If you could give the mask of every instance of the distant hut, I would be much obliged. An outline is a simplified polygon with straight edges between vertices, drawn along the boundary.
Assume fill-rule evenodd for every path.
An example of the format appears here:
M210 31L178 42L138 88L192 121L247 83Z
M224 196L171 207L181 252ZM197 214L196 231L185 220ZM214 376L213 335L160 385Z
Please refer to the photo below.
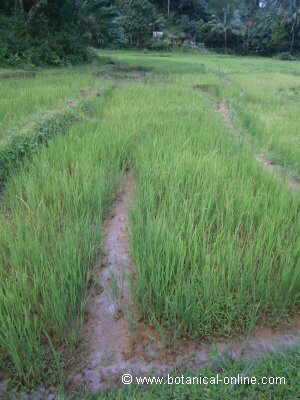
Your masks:
M164 38L163 37L163 32L161 31L153 31L153 38L158 39Z

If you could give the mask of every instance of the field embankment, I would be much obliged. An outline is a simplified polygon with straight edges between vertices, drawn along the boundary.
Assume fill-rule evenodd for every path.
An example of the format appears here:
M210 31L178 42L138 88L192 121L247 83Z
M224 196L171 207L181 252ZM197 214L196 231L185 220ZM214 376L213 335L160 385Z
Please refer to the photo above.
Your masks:
M127 138L121 136L120 132L115 132L113 147L110 133L103 134L99 129L99 120L106 95L95 100L87 118L70 129L68 136L60 136L53 140L28 162L24 164L22 171L11 177L3 194L1 209L1 254L0 267L2 279L0 285L1 301L0 312L1 318L0 345L4 351L2 361L4 379L11 366L23 383L35 382L50 368L54 374L61 368L59 357L55 350L67 344L71 346L84 312L84 307L91 268L97 254L101 240L101 222L109 201L119 179L120 169L126 160L123 151Z
M68 135L57 136L8 180L2 202L0 248L0 270L2 279L0 285L0 344L4 379L8 375L7 364L23 383L35 383L49 375L53 381L62 378L63 362L77 347L79 329L83 322L91 283L106 286L101 277L93 277L92 270L103 251L104 221L124 172L131 169L135 177L135 200L129 220L130 250L135 266L131 287L139 322L151 327L168 343L175 340L190 339L216 342L216 337L230 338L251 332L263 324L274 327L293 318L299 312L300 274L299 266L300 254L300 195L261 167L250 148L230 134L228 126L203 95L193 89L196 84L214 88L212 95L218 99L231 100L234 113L232 117L242 134L249 135L243 124L243 114L233 100L239 86L227 70L231 68L232 76L237 69L237 58L211 56L179 55L163 58L157 54L115 52L116 62L128 64L121 67L116 64L91 74L94 84L110 88L99 97L94 97L85 119L70 128ZM254 71L272 66L267 61L258 59ZM260 143L269 152L269 143L262 134ZM214 65L224 59L224 74ZM243 60L240 66L246 71L252 68ZM297 168L297 163L286 154L286 159Z

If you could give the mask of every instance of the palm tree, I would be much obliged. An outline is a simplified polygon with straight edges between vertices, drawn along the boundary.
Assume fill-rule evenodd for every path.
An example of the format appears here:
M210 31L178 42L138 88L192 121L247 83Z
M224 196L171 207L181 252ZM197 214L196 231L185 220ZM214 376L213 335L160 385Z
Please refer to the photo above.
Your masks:
M228 36L229 32L236 30L240 28L241 22L239 17L239 13L234 1L228 1L224 6L224 2L216 1L214 4L214 8L213 21L214 27L213 29L215 32L222 33L224 42L224 50L226 54L228 51ZM222 7L217 7L218 4Z
M34 2L33 3L27 15L27 23L30 24L30 23L38 12L40 8L48 3L47 0L38 0Z
M85 29L91 33L93 40L96 44L100 44L100 42L104 41L104 33L109 33L112 28L113 30L113 23L117 16L118 15L116 7L112 6L110 0L78 0L77 4L79 13L78 14L80 22L84 25Z
M297 0L290 0L287 12L286 21L291 24L291 36L290 47L290 51L292 54L294 48L296 31L300 24L300 8L297 3L298 3Z

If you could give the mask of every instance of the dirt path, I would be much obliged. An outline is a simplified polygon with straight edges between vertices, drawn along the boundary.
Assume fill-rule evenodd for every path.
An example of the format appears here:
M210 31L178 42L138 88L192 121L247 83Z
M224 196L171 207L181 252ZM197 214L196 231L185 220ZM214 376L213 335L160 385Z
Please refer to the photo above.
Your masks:
M222 117L226 126L231 134L243 140L247 147L254 153L254 157L266 171L272 173L280 179L286 179L289 189L296 190L300 189L300 178L297 178L289 176L286 170L281 166L272 162L265 153L255 151L253 144L250 139L245 137L241 135L238 129L235 125L230 115L230 111L228 106L226 102L222 100L216 101L214 96L218 91L218 85L212 84L198 84L193 86L193 89L201 92L209 101L215 109ZM228 80L224 84L229 84L232 82ZM245 94L244 93L243 88L241 91L241 95Z
M94 392L122 384L121 380L122 374L131 374L133 378L141 376L162 376L172 372L175 367L182 367L197 369L206 365L212 361L216 361L211 354L211 347L210 343L182 339L175 341L171 347L165 347L161 338L156 330L140 321L132 304L129 281L130 275L135 273L129 250L129 227L128 216L130 208L134 200L134 179L132 174L126 174L111 213L104 222L105 235L104 239L105 249L105 256L95 269L94 274L95 283L92 289L87 307L87 317L80 334L84 343L76 356L78 364L68 380L68 387L69 393L78 395L79 391ZM271 350L280 350L300 344L300 317L294 319L289 325L281 326L280 330L276 330L266 327L257 329L255 333L249 337L237 338L230 341L215 339L214 346L220 355L229 355L237 359L242 358L254 359ZM58 399L55 394L50 394L45 388L34 394L23 398L28 400L39 399L46 399L51 400ZM7 393L0 383L0 398L2 392Z
M93 391L103 390L109 387L121 384L121 374L130 374L134 376L164 375L176 367L198 368L212 361L211 344L181 339L173 343L171 348L164 347L161 338L155 329L144 324L140 321L134 310L130 293L129 278L134 272L134 266L130 257L129 248L128 215L132 203L134 199L134 180L132 175L128 174L124 178L119 195L113 206L111 215L104 221L105 233L105 257L95 271L95 285L88 304L87 319L81 332L84 342L85 352L80 356L81 360L77 369L78 373L69 379L69 386L70 392L83 388ZM282 327L280 331L275 331L270 328L260 328L248 339L243 338L232 341L216 341L215 345L220 354L229 354L236 358L245 357L254 358L267 351L281 349L300 344L300 317L290 325Z
M133 177L128 174L122 185L119 196L114 205L111 213L104 222L105 238L105 255L101 264L96 269L94 278L96 285L88 303L88 318L83 328L82 335L86 343L87 351L87 359L80 374L74 379L87 382L91 390L97 390L103 386L108 379L116 374L123 368L129 348L129 334L128 325L124 317L127 312L130 300L129 294L128 281L125 277L130 271L132 266L129 254L128 231L128 211L133 195Z
M134 192L134 180L132 175L127 174L121 186L119 195L112 208L111 215L104 221L105 237L105 255L101 264L96 268L95 275L96 287L90 297L87 309L88 316L82 331L82 337L85 342L85 353L82 358L87 357L81 363L79 373L70 380L72 386L88 387L90 391L97 391L120 383L122 373L145 374L153 368L162 372L162 364L153 364L144 359L141 351L143 340L138 338L142 331L140 326L135 330L132 325L139 324L135 315L130 294L130 276L133 272L133 265L129 253L128 215ZM140 346L135 346L138 340Z
M272 173L281 179L286 179L289 188L293 190L300 189L300 180L296 178L289 176L283 167L279 165L274 163L263 153L255 153L254 156L255 158L265 170ZM222 117L227 127L232 135L241 137L238 130L230 116L230 112L227 104L223 100L218 102L213 102L216 109ZM249 148L254 148L249 139L243 138L244 141Z

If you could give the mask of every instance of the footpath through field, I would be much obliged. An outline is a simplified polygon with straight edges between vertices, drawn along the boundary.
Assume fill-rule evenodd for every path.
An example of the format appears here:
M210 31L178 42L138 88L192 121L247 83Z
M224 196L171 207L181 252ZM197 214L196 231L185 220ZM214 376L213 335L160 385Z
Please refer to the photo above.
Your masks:
M274 343L280 348L298 342L296 314L298 310L300 282L299 260L300 252L300 197L260 167L249 150L228 133L228 127L206 100L192 86L211 77L203 66L175 61L177 57L161 62L162 71L132 75L127 67L125 77L120 70L107 76L109 89L94 101L87 120L73 127L67 136L57 137L25 166L24 170L9 180L4 196L0 218L0 268L2 279L0 285L0 343L4 361L23 383L37 382L49 375L55 384L64 360L73 372L75 364L88 375L76 378L90 381L94 389L106 384L110 370L114 381L120 369L114 370L114 352L89 347L93 341L92 335L104 331L110 342L100 310L110 313L108 326L121 325L130 336L129 347L122 344L121 368L125 369L130 365L137 370L157 365L165 371L175 365L197 366L208 361L209 343L217 343L220 351L228 350L235 356L269 349ZM134 178L134 201L128 210L126 189L111 211L115 213L109 220L109 211L123 177L128 176L128 170ZM118 270L118 262L132 264L134 271L119 282L113 277L105 277L108 262L112 271ZM121 243L113 236L116 223L119 236L125 240L124 258L103 258L103 252L110 253ZM131 299L121 308L124 279L130 281ZM89 339L78 348L81 325ZM253 341L232 340L254 331ZM94 294L92 301L100 301L86 310L90 294ZM144 67L150 62L154 61L145 56L142 62ZM135 364L137 354L143 359L141 364ZM111 290L112 300L107 297L107 288ZM91 356L91 348L95 355L95 365ZM93 277L94 266L99 273ZM281 327L274 333L273 325ZM90 328L83 324L85 317Z
M154 76L151 82L119 83L104 111L102 127L109 130L112 138L116 131L131 135L128 141L127 165L135 177L135 196L130 219L130 237L133 260L124 257L123 264L126 272L119 273L119 261L109 264L111 285L110 292L116 294L108 301L106 280L95 278L104 289L92 301L91 311L87 320L87 327L83 329L89 356L82 359L72 385L84 381L96 390L119 382L121 374L129 371L134 375L147 375L153 370L161 374L177 366L199 367L211 360L209 338L221 353L228 353L237 358L242 355L250 357L271 349L281 349L299 343L299 322L296 318L289 326L285 320L277 331L272 329L273 312L268 311L276 305L278 319L297 302L297 288L299 284L297 243L299 226L293 222L299 218L298 210L299 198L292 195L286 187L260 168L250 152L223 131L228 128L205 100L189 86L176 85L176 76ZM122 299L124 277L131 282L133 305ZM105 225L110 228L119 217L121 224L126 223L127 217L120 215L113 209L113 220ZM111 258L108 243L102 272L106 277L107 259ZM101 341L107 345L96 350L95 344ZM252 336L238 338L238 334L251 332ZM293 242L287 250L287 233ZM99 313L102 307L107 308L102 317ZM124 251L117 244L113 251ZM107 311L111 322L106 325ZM291 297L287 301L287 287ZM100 334L104 328L105 335Z

